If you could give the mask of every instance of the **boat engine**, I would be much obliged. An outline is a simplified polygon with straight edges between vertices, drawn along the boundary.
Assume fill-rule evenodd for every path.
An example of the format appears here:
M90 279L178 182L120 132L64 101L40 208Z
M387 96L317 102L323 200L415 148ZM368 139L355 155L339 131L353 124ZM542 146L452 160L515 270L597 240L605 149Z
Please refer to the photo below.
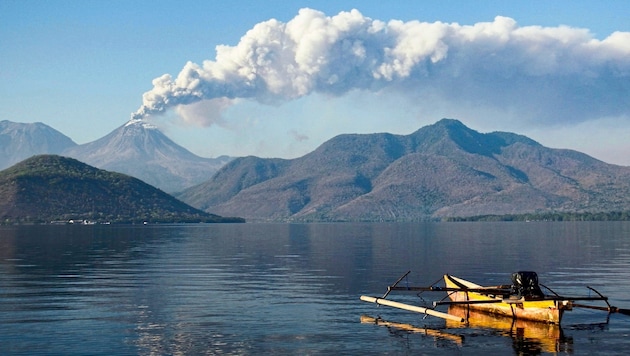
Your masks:
M521 271L512 273L512 293L519 297L524 297L527 299L536 299L543 298L544 294L539 286L538 279L536 272L530 271Z

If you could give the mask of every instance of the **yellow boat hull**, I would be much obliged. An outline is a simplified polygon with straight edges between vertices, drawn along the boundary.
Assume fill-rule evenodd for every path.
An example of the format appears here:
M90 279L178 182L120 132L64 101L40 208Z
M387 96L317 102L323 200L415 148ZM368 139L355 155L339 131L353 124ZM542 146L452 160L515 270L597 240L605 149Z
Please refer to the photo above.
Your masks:
M447 288L461 288L463 291L457 291L449 292L449 297L453 302L482 301L497 301L494 303L476 303L465 304L466 308L486 313L515 319L526 320L556 324L560 324L564 310L570 309L571 305L569 301L563 301L551 299L533 300L518 299L511 297L496 296L489 294L466 291L465 288L476 289L483 289L484 287L462 279L445 274L444 279Z

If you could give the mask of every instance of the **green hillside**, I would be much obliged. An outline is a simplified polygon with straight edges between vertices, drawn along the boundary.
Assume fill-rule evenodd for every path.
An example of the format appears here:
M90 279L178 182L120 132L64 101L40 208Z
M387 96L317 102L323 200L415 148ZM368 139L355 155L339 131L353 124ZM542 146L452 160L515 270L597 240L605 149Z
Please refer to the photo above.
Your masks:
M244 222L238 218L225 218L198 210L151 186L135 178L122 174L98 169L73 159L55 155L39 155L28 159L0 172L0 224L42 223L76 221L88 221L102 223L172 223L195 222Z

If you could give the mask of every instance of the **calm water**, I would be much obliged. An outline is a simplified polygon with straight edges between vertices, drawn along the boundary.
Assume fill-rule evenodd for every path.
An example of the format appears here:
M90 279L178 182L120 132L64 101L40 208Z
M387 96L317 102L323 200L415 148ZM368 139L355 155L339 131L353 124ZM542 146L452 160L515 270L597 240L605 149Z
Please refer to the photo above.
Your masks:
M465 329L438 319L361 302L358 297L363 294L379 296L402 274L410 269L409 282L420 285L431 284L446 272L485 284L508 284L511 271L536 270L542 283L564 294L588 294L587 284L609 296L613 305L630 309L630 223L583 223L436 223L414 224L254 224L170 226L54 226L0 227L0 354L104 354L192 354L460 354L495 353L626 354L630 349L630 316L581 309L566 314L562 328L537 330L527 326L480 324ZM417 296L397 293L391 297L399 301L422 302ZM365 321L365 316L378 317L395 324L379 325Z

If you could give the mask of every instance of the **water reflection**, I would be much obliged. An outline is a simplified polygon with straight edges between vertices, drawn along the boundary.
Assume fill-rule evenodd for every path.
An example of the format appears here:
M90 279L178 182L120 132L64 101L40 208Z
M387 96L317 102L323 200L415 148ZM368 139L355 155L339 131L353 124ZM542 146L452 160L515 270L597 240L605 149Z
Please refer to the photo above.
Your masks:
M394 333L398 330L406 332L416 333L422 335L433 338L437 340L447 340L452 342L458 346L462 346L464 342L464 336L448 332L448 331L423 327L419 327L409 324L390 321L385 320L379 317L373 317L365 315L362 315L360 319L361 323L368 324L372 324L385 327Z
M483 313L461 306L450 305L448 310L449 314L459 316L467 319L468 323L464 324L447 321L446 324L448 328L470 328L484 330L490 330L498 335L511 338L514 351L518 354L523 354L560 353L573 354L573 338L565 336L561 326L553 324L514 319L494 316Z

